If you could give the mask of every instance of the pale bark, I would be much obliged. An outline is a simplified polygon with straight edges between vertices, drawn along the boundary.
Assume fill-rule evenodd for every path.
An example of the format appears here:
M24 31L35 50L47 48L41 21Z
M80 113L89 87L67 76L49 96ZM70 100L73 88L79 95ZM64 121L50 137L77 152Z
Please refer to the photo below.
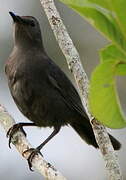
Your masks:
M55 0L40 0L41 4L43 7L48 19L55 36L60 47L64 55L65 56L70 70L73 74L75 78L77 85L79 91L81 96L84 107L88 115L91 122L94 133L101 152L103 156L105 162L105 166L108 174L108 179L111 180L122 180L121 170L120 169L117 156L110 141L108 134L105 127L98 122L98 121L94 119L89 111L88 104L88 87L89 83L88 78L82 66L79 55L67 31L55 6L54 1Z
M34 169L44 176L47 180L66 180L66 178L62 176L62 174L54 168L51 164L44 160L44 158L40 155L35 155L32 162L33 169ZM20 154L22 155L23 152L28 149L32 147L24 135L21 131L17 131L19 132L15 133L12 139L12 143L13 143ZM8 129L14 125L15 123L15 121L3 106L0 105L0 122L1 126L5 129L6 134L8 130ZM26 155L24 156L22 156L26 159L28 158L29 154L29 152L24 154Z

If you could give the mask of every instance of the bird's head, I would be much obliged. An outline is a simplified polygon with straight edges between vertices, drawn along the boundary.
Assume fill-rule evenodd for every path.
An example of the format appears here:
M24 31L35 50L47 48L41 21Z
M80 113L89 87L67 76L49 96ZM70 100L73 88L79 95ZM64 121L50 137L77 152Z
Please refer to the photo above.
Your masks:
M9 12L9 13L11 16L13 20L13 25L14 27L13 34L15 45L23 47L31 47L29 46L35 47L33 46L37 47L41 47L42 45L42 40L40 27L38 22L34 17L30 16L20 16L16 15L12 12Z

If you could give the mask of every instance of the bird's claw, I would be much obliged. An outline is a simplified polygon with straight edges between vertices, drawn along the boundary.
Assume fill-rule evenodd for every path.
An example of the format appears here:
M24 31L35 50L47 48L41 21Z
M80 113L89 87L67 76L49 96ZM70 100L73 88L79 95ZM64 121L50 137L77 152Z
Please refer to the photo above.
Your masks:
M32 161L35 155L40 154L42 156L43 156L39 149L35 148L37 149L33 148L31 148L29 149L25 151L24 151L22 155L24 156L25 153L30 152L31 152L31 153L28 158L27 160L28 162L29 168L32 172L33 171L32 166Z
M26 136L26 134L23 128L19 122L18 124L14 124L8 131L6 135L8 139L9 136L9 144L8 142L9 148L11 148L10 143L11 145L11 141L12 139L14 134L19 130Z

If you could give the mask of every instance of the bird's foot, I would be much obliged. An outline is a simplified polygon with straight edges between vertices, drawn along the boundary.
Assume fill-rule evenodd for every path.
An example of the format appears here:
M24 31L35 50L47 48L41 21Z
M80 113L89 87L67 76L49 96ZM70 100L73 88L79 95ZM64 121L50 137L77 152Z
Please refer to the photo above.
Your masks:
M32 161L35 156L36 155L41 154L39 155L43 156L39 149L39 148L34 149L36 148L31 148L29 149L25 151L24 151L22 155L24 156L25 153L30 152L31 152L31 153L28 158L27 160L28 162L29 168L32 172L33 171L32 166Z
M9 148L11 148L10 143L11 145L11 141L12 139L14 134L19 130L26 136L26 134L21 124L22 123L17 123L19 124L14 124L8 131L6 135L8 138L9 136L9 141L8 145L9 143Z

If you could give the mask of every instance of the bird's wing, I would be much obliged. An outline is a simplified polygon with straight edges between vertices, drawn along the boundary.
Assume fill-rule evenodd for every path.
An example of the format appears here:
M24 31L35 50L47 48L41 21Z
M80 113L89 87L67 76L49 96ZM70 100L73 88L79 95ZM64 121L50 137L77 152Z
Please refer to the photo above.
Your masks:
M82 104L81 100L78 94L78 93L75 88L71 82L64 73L64 72L60 70L60 69L57 65L53 64L52 65L48 70L49 70L49 74L48 77L49 81L56 89L64 99L66 104L71 108L74 110L75 110L79 113L86 118L87 118L87 116Z

